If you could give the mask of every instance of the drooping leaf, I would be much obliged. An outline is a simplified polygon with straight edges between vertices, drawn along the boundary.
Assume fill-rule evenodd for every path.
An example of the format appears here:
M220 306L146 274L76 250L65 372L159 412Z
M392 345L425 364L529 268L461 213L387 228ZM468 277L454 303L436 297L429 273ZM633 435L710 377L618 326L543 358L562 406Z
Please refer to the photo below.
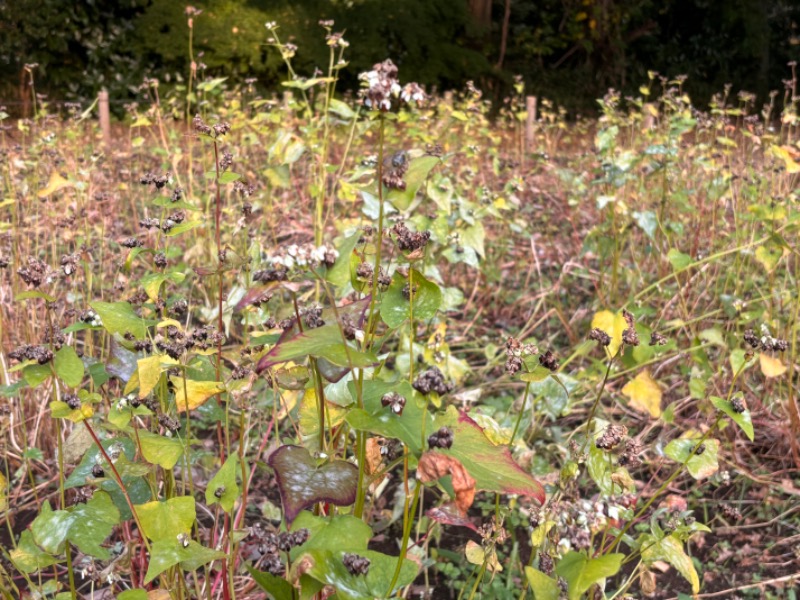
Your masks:
M180 534L189 534L196 518L195 499L190 496L177 496L164 501L154 501L136 506L136 511L146 536L152 541L166 540L171 542L175 542Z
M239 473L239 456L234 453L229 455L225 462L219 470L209 482L206 488L206 502L209 506L219 501L220 506L228 513L232 509L240 491L237 481L237 476Z
M732 419L747 436L752 442L754 439L754 431L750 411L746 409L742 412L736 412L733 408L733 404L727 400L716 396L711 396L710 399L715 408L723 412ZM740 392L738 400L743 402Z
M339 506L347 506L355 503L358 480L358 468L350 462L336 460L319 464L302 446L284 445L273 452L269 459L269 464L275 471L284 511L284 517L288 525L292 523L301 510L312 506L318 502L326 502Z
M39 198L44 198L68 187L74 187L75 184L64 178L58 171L54 170L50 176L47 186L36 193Z
M285 578L275 576L267 572L263 572L255 570L250 565L245 565L250 575L259 587L266 592L275 600L294 600L294 587Z
M618 495L622 493L633 491L634 487L633 482L627 470L623 467L614 466L609 460L608 454L592 443L589 448L589 451L586 463L588 472L590 476L600 489L601 493L611 496Z
M415 158L410 161L407 171L403 179L406 185L405 190L391 189L387 195L387 200L393 204L399 211L405 211L411 204L418 191L427 178L430 172L441 160L437 157L425 155Z
M579 600L582 596L592 585L616 574L621 566L625 554L617 553L604 555L597 558L591 559L581 552L570 551L559 561L556 567L556 573L568 582L568 600Z
M660 387L652 378L648 370L644 370L622 388L622 394L629 398L631 407L643 412L647 413L653 418L658 418L661 414L661 406L662 392Z
M179 362L166 355L154 355L137 360L137 369L139 385L139 399L145 399L155 387L158 383L165 368L169 368L169 365L174 365Z
M699 577L692 560L685 551L679 538L672 534L659 540L648 534L644 534L640 539L642 560L648 565L652 565L655 561L665 561L677 569L681 574L691 585L693 593L697 594L700 589Z
M780 359L761 352L759 358L760 367L762 372L765 377L770 378L778 377L782 375L787 371L787 367Z
M472 504L476 491L476 482L456 458L436 451L429 451L423 453L418 462L417 469L417 479L422 483L428 483L446 476L450 476L450 485L455 495L454 499L456 507L465 515Z
M326 274L326 278L330 283L339 288L343 288L350 280L351 272L351 257L354 249L362 235L362 231L357 231L348 238L345 238L338 249L339 254L333 266L329 268Z
M164 539L154 542L151 548L151 554L147 572L143 584L148 584L159 575L168 569L179 564L184 570L192 571L211 561L224 558L225 553L205 547L193 540L188 541L186 547L181 541Z
M546 575L542 572L532 567L525 567L525 573L534 596L534 600L558 600L560 593L560 589L556 580Z
M169 377L175 389L175 401L179 413L189 410L193 410L201 406L210 398L225 391L225 386L222 382L212 381L198 381L176 377Z
M434 317L442 302L442 293L438 285L427 279L418 271L411 269L410 276L413 286L413 294L406 287L409 283L408 279L397 274L393 277L392 282L381 301L380 314L384 322L391 328L396 328L413 316L415 320L425 321Z
M368 573L364 575L352 575L343 563L345 551L312 550L301 555L292 565L292 579L304 574L335 588L337 597L343 600L362 600L391 597L395 591L411 583L417 575L418 567L412 560L404 559L396 586L393 591L389 589L398 559L375 551L365 550L357 553L370 561Z
M109 494L102 491L96 491L91 499L86 504L78 504L67 510L52 510L47 502L43 506L42 510L31 525L31 532L36 543L46 551L55 554L62 553L64 543L68 541L86 554L99 559L107 559L110 555L107 549L100 545L108 536L119 521L120 515Z
M501 572L503 569L498 560L496 552L494 548L487 549L472 540L468 540L465 549L465 555L468 562L475 565L481 565L485 564L488 571L492 573Z
M679 438L671 441L664 449L665 455L679 463L685 463L689 472L695 479L703 479L715 473L718 469L718 452L719 444L718 440L710 438L704 441L700 449L696 450L698 446L698 440L689 438Z
M171 470L184 455L184 448L182 443L179 439L167 437L149 432L145 430L140 430L137 435L140 443L143 457L150 463L158 465L167 470Z

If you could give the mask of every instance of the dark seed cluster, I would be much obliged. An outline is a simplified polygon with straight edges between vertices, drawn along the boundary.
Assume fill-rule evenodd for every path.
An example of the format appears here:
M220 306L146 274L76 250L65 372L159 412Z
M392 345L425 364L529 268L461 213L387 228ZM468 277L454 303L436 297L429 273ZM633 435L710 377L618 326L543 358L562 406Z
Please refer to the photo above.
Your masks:
M384 161L382 177L383 185L390 189L397 189L402 191L406 189L406 184L404 177L407 171L409 165L408 154L404 151L398 151Z
M439 430L429 436L427 441L430 448L434 449L438 448L443 449L448 449L452 446L454 438L452 430L446 427L441 427Z
M595 444L597 448L605 450L610 450L620 444L627 432L626 427L619 425L608 425L601 436L596 440Z
M264 269L255 271L252 276L253 281L264 283L274 282L275 281L285 281L288 277L288 273L286 268L281 266L282 267L268 267Z
M370 561L366 558L353 553L346 553L343 555L342 562L350 574L356 576L361 575L365 576L369 573Z
M179 430L181 426L180 421L176 418L170 417L165 414L160 414L158 417L158 421L160 425L170 432L175 432Z
M301 314L306 328L311 329L321 327L326 324L322 316L323 309L319 306L304 309Z
M390 407L392 412L397 415L401 415L404 409L406 402L405 398L396 392L390 392L383 395L381 399L381 403L383 407Z
M407 281L401 291L403 298L410 301L416 295L418 287L415 283L411 287Z
M762 351L776 351L783 352L788 349L788 343L786 340L773 337L767 333L759 337L752 329L747 329L744 334L744 341L754 349L759 349Z
M738 397L734 397L731 401L732 410L737 413L741 414L741 413L745 412L746 408L744 401Z
M63 400L67 405L70 409L76 410L81 407L81 402L79 398L76 394L71 393L67 393L63 395Z
M51 361L54 356L52 351L45 346L39 345L32 345L24 344L9 352L9 357L20 362L28 360L35 360L38 364L42 365Z
M441 371L436 367L432 367L424 371L416 378L412 385L418 391L423 394L428 394L435 392L440 395L446 394L452 391L453 385L446 381Z
M140 183L143 185L151 185L155 186L158 190L162 189L169 183L170 175L171 174L167 173L162 176L158 176L150 172L146 172L140 179Z
M660 333L654 331L651 334L649 345L652 346L662 346L668 344L668 338Z
M411 252L424 248L430 239L431 235L431 231L413 232L408 229L404 222L397 222L391 229L392 233L396 236L398 246L402 251Z
M593 328L589 334L589 339L595 341L599 344L606 347L610 345L611 340L611 336L607 333L601 329L597 328Z
M28 285L34 287L38 287L45 281L47 274L47 265L42 261L34 257L28 257L26 266L19 268L17 272L21 279Z
M622 314L627 324L627 328L623 330L622 336L622 340L624 344L632 346L637 346L641 343L635 328L635 319L632 313L623 308Z
M505 345L505 350L507 358L505 365L505 372L512 375L520 371L523 366L523 357L538 354L538 348L531 344L524 344L514 337L509 336L506 340Z
M559 361L551 350L547 350L545 353L539 356L539 361L540 365L549 370L554 372L558 370L559 366Z

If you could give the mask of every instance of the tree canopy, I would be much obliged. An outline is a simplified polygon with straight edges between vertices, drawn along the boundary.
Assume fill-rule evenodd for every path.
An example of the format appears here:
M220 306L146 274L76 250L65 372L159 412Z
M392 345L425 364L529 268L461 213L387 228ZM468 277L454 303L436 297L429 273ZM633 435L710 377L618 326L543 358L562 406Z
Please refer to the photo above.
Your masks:
M227 77L232 84L253 77L262 90L275 89L284 72L280 56L267 45L266 21L278 22L282 39L298 46L295 60L299 69L308 73L327 67L328 53L319 20L332 19L350 43L348 68L343 72L344 85L355 86L357 74L389 56L400 66L402 77L442 89L462 87L469 79L497 98L508 91L516 74L521 75L531 90L573 108L585 109L610 86L629 93L647 80L648 70L669 76L688 75L686 90L700 103L728 83L764 97L773 89L781 89L791 73L786 64L800 56L800 4L791 0L366 0L198 0L189 12L183 3L148 0L16 0L0 2L0 71L3 83L0 92L7 102L30 96L30 77L25 77L25 65L38 64L35 74L36 91L46 93L51 100L89 99L105 86L115 99L133 98L144 77L155 77L167 85L182 82L190 72L190 18L194 58L206 77Z

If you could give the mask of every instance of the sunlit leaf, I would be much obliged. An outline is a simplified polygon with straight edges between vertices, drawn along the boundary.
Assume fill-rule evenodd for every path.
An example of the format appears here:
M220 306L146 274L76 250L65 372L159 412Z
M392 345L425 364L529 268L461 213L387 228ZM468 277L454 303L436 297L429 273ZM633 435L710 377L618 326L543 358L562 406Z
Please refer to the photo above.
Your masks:
M188 410L193 410L201 406L210 398L225 391L225 386L223 383L214 381L198 381L176 377L170 377L170 380L174 387L175 391L175 400L178 412L184 412Z
M189 534L196 518L195 499L190 496L178 496L162 501L155 501L136 506L136 511L146 536L154 542L159 540L176 541L179 534Z
M54 557L37 546L33 539L33 535L29 529L24 529L21 534L16 548L9 553L12 562L16 568L25 573L29 573L36 572L58 563L61 562Z
M391 189L387 195L387 200L392 203L395 207L401 211L408 209L415 197L418 191L425 181L431 171L441 160L437 157L425 155L412 159L409 164L408 169L403 179L406 185L405 190Z
M752 442L754 439L754 431L750 411L746 409L742 412L736 412L733 408L733 404L727 400L716 396L711 396L710 399L715 408L723 412L732 419L747 436ZM738 393L739 401L742 402L741 393Z
M152 433L145 430L140 430L137 435L140 443L143 457L151 464L156 464L168 470L173 468L184 455L184 447L180 440Z
M696 479L706 478L714 474L718 469L718 454L719 444L718 440L709 438L698 449L698 439L680 438L671 441L664 449L665 455L679 463L686 462L687 470Z
M126 302L103 302L97 301L90 304L91 308L101 317L103 327L110 333L123 335L126 333L131 333L138 339L143 339L146 335L149 322L136 315L130 303Z
M627 328L627 324L621 312L615 313L608 310L603 310L596 313L593 318L591 323L591 327L600 329L611 337L611 342L606 348L607 352L609 356L614 356L617 352L622 344L622 333Z
M68 187L74 187L74 183L69 181L63 177L55 169L51 174L48 183L46 187L38 191L37 196L40 198L44 198Z
M759 361L761 370L764 376L770 378L778 377L782 375L787 371L787 367L780 359L761 352L759 355Z
M652 378L648 370L644 370L622 388L622 394L629 398L629 405L641 412L649 413L652 418L658 418L661 414L661 406L662 392L660 387Z
M142 399L148 396L158 383L165 368L169 368L169 365L173 365L178 364L178 361L166 355L154 355L137 360L137 369L139 385L139 398Z

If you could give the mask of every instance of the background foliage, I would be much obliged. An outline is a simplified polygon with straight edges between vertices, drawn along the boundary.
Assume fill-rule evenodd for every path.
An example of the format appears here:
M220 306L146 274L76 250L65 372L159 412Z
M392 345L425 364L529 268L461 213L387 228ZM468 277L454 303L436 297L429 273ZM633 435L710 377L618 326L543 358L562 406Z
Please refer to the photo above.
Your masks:
M281 24L283 39L298 45L297 66L326 68L327 50L318 35L318 19L332 19L361 50L344 80L352 86L354 75L389 55L411 79L442 89L458 87L473 79L499 99L508 91L514 74L521 74L534 90L572 108L586 108L610 86L625 91L634 89L646 79L646 70L655 70L669 76L689 75L687 91L701 103L727 82L765 97L770 89L780 89L788 74L786 63L800 54L800 5L790 0L525 0L303 0L204 0L195 5L204 12L194 19L195 47L208 74L239 80L254 76L263 90L274 89L279 77L279 57L267 51L265 21ZM141 0L101 0L75 3L68 0L18 0L0 3L0 65L3 98L24 97L23 67L27 62L40 64L40 88L54 100L91 98L104 85L114 98L125 99L145 76L157 76L164 82L180 82L190 70L188 25L184 2ZM503 51L503 24L507 20L507 42Z

